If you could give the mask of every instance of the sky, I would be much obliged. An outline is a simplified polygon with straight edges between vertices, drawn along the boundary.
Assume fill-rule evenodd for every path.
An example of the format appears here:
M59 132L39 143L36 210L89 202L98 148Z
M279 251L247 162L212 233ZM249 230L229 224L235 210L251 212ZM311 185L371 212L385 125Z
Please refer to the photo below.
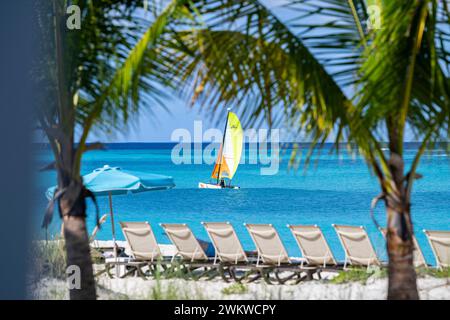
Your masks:
M188 130L193 134L194 121L202 121L203 129L216 127L209 118L205 111L201 112L198 106L191 106L190 101L185 100L172 96L170 99L165 101L169 113L160 108L153 115L147 114L144 109L139 115L132 116L132 125L125 128L122 132L111 135L92 132L89 137L88 142L94 142L99 141L107 143L116 142L176 142L170 138L174 130L183 128ZM267 7L272 8L281 6L287 2L284 0L261 0ZM280 10L279 7L276 11L277 15L283 20L292 17L292 11ZM412 134L407 132L406 140L412 140ZM225 121L225 110L224 112L224 123Z
M155 115L146 114L145 111L138 115L135 115L132 120L133 124L122 132L118 134L110 135L92 133L87 141L92 142L101 141L106 143L111 142L170 142L172 133L174 130L182 128L189 130L192 134L194 126L194 121L201 121L205 130L211 127L215 127L215 125L209 118L205 112L201 112L198 106L192 107L189 101L185 101L173 96L171 100L165 101L170 113L166 112L159 108ZM269 8L279 7L287 3L283 0L263 0L262 2Z
M153 115L146 114L145 111L138 115L133 116L132 123L128 128L124 128L124 131L116 135L98 134L92 134L89 139L89 143L99 141L107 143L116 142L170 142L172 133L175 129L183 128L193 132L194 125L194 121L202 121L205 128L213 126L212 121L208 121L206 116L200 112L198 107L191 108L189 102L183 101L175 97L165 102L170 112L166 112L159 107L157 112Z

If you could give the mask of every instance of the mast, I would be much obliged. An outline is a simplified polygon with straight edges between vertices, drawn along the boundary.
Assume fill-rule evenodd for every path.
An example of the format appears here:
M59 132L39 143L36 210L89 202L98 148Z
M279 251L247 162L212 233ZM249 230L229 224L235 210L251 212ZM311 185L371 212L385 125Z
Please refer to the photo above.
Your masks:
M222 158L224 146L225 139L226 135L226 131L229 117L230 109L229 107L227 110L227 116L224 130L222 142L221 153L218 159L220 159L219 168L217 178L217 184L219 184L221 169L222 162Z

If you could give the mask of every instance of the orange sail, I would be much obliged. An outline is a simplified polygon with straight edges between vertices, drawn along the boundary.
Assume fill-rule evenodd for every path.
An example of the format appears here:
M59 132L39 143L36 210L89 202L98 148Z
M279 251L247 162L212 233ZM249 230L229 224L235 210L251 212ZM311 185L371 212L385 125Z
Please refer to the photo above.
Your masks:
M217 179L226 178L231 176L230 173L230 171L223 155L221 155L221 159L219 160L220 159L217 160L212 173L212 178Z

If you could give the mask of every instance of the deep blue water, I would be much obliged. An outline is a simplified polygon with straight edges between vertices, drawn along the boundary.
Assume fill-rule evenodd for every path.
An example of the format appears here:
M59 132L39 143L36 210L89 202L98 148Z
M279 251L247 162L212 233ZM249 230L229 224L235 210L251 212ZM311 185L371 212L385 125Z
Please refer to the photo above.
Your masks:
M294 239L285 224L316 224L321 227L337 258L342 259L344 255L331 224L363 225L367 228L372 241L381 257L385 257L384 241L369 216L370 200L380 192L377 182L361 158L355 158L344 153L338 156L323 149L305 173L302 167L297 171L287 171L287 165L290 154L289 150L283 155L278 174L270 176L260 175L260 165L242 164L232 183L240 186L242 190L205 190L196 188L199 181L208 182L213 166L205 164L176 165L171 162L171 144L117 144L108 146L107 151L95 151L86 153L83 160L82 173L87 173L106 164L130 170L143 171L173 176L176 184L175 189L114 197L115 221L150 221L160 243L169 243L158 223L184 222L188 224L199 238L208 239L200 221L230 221L234 226L245 248L251 250L255 249L243 223L272 223L277 229L290 254L296 256L301 255ZM419 171L425 177L415 183L412 200L412 214L417 237L428 261L434 263L431 250L421 229L439 229L450 230L450 160L444 153L437 150L423 157ZM38 230L47 201L44 195L45 190L56 182L56 174L51 172L37 173L35 224ZM48 149L41 147L36 151L36 169L52 161L52 155ZM109 218L97 237L101 239L111 239L111 226ZM89 203L88 225L91 231L95 223L93 204ZM98 197L101 214L109 212L107 198ZM384 224L386 218L382 203L376 212L377 220ZM58 233L60 222L56 213L49 233ZM412 145L405 152L406 162L410 162L416 150ZM118 238L123 239L120 229L116 226Z

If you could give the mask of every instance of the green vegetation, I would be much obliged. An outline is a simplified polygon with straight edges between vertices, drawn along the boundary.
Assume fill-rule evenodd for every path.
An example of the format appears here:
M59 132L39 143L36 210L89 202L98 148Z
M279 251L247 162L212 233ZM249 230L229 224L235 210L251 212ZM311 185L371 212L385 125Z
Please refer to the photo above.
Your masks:
M144 299L153 300L204 300L204 297L200 290L195 286L195 282L192 282L188 285L182 285L178 283L169 281L164 281L156 280L156 284L151 289L149 295Z
M96 248L91 248L91 257L93 264L103 264L105 261L105 259L103 255L102 254L101 250L100 250Z
M152 276L157 280L166 279L180 279L187 280L191 279L196 280L195 274L187 270L185 265L177 261L173 261L169 267L158 264L155 269L150 272Z
M54 287L49 290L48 295L46 298L46 300L63 300L66 298L67 292L66 288L62 287Z
M234 283L228 287L224 288L221 292L226 295L237 294L243 294L248 292L248 288L243 284L241 283Z
M66 255L64 241L60 240L54 241L41 241L33 244L30 256L32 260L34 271L33 275L37 281L45 277L51 278L62 279L66 279Z
M379 268L366 270L366 268L352 268L344 271L340 271L338 275L329 282L336 284L340 284L352 282L361 282L365 284L369 278L373 277L378 278L383 278L387 276L387 270Z
M418 276L429 276L437 278L450 278L450 268L439 269L431 268L422 268L417 271Z
M374 277L379 278L383 278L387 277L387 272L386 268L379 268L366 270L365 268L352 268L345 271L340 271L338 275L329 282L336 284L340 284L352 282L361 282L365 284L369 278ZM436 278L450 278L450 268L439 269L433 268L420 268L416 269L417 277L423 277L428 276Z

